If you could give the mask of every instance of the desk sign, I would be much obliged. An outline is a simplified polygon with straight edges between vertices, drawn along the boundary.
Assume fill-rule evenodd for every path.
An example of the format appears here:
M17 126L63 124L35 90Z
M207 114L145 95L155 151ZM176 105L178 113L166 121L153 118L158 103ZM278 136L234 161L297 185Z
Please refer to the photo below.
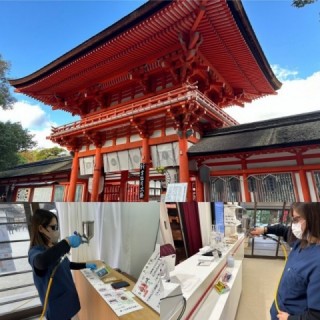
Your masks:
M134 288L132 292L147 304L158 313L160 314L160 253L160 245L157 245L155 250L144 267Z
M168 184L168 185L165 198L165 202L186 202L187 189L188 185L187 183L170 183L172 184Z

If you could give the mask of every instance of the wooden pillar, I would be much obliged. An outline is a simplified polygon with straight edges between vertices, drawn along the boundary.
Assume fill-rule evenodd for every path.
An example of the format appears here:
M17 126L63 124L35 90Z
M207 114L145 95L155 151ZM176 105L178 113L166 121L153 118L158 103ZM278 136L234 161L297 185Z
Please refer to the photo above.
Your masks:
M187 183L188 185L186 200L187 201L192 201L192 193L189 174L189 165L188 161L187 152L188 147L187 143L186 130L183 130L178 133L179 138L179 182L182 183Z
M140 200L147 202L149 201L150 179L149 173L150 171L150 152L149 141L149 137L148 135L144 135L143 137L142 144L142 163L145 163L145 173L144 198Z
M205 200L205 199L204 192L208 192L205 189L205 183L200 180L198 174L196 177L196 201L199 202L204 202ZM207 203L208 201L208 199L206 199Z
M244 173L242 174L243 178L244 194L245 199L244 199L241 201L247 202L251 202L251 197L248 186L248 174Z
M248 186L248 174L246 173L244 171L242 175L243 177L244 193L245 199L242 200L246 202L251 202L251 198ZM245 171L247 168L247 163L245 158L241 158L241 162L242 170Z
M248 174L244 173L242 174L243 178L244 194L245 199L244 199L241 201L248 202L252 202L251 200L251 196L248 186Z
M74 154L72 164L72 168L71 170L70 181L67 196L67 202L73 202L75 199L75 195L77 183L79 167L79 164L78 151L74 151Z
M298 152L297 155L297 162L298 166L300 166L299 172L299 176L300 178L302 191L304 199L299 199L300 201L309 202L311 201L311 197L308 183L305 170L300 167L304 165L303 160L301 152Z
M93 178L92 185L91 198L91 202L97 202L99 197L99 186L101 174L102 164L101 147L96 147L95 160Z
M127 170L125 171L121 171L120 191L119 198L119 202L124 202L126 201L127 183L129 175L129 171Z
M196 201L201 202L209 202L210 200L210 180L211 171L210 167L198 161L198 173L196 177Z
M304 200L303 198L303 202L311 202L311 196L309 191L309 187L306 175L306 173L302 168L301 170L300 168L299 173L301 184ZM302 201L302 199L299 200Z

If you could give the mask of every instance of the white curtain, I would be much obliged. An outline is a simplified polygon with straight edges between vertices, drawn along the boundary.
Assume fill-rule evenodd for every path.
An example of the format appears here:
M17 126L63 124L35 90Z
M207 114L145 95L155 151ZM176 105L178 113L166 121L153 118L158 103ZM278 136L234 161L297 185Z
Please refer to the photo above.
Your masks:
M175 247L171 228L167 210L166 205L165 203L160 203L160 244L172 244L173 247Z
M124 254L123 247L123 243L125 240L125 236L123 228L123 215L121 211L121 203L103 203L100 213L99 222L99 242L98 259L105 261L109 265L114 268L122 268L123 266L120 267L121 255Z
M123 271L137 278L138 278L145 264L155 249L159 227L159 220L160 204L155 202L143 203L74 203L56 203L60 222L61 238L71 235L75 230L82 234L82 221L89 220L94 220L94 236L90 241L89 245L84 244L77 248L72 250L72 261L104 260L108 265L114 268L119 268Z
M203 246L206 246L210 244L210 236L212 225L211 206L210 202L198 202L199 216L201 233L202 241Z
M83 221L91 220L95 221L94 228L94 232L95 236L91 239L89 244L84 244L77 248L71 250L72 261L85 262L90 260L99 259L97 250L98 244L98 233L99 223L95 223L98 221L97 216L99 214L101 203L73 202L57 202L56 206L58 213L59 222L60 228L60 233L61 239L71 235L76 231L81 234L83 233L82 226Z

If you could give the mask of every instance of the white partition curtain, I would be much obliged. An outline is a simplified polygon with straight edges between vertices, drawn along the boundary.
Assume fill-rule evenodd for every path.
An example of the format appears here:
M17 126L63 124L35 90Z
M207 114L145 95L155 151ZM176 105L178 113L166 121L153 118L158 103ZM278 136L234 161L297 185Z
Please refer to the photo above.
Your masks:
M171 227L166 206L166 204L162 202L163 203L160 203L160 242L161 245L166 244L171 244L174 248L175 246L174 241L173 239Z
M88 220L97 221L96 217L96 213L99 212L100 203L60 202L56 202L56 206L58 213L60 232L61 239L73 234L75 230L82 234L82 222ZM85 244L79 247L71 250L72 256L72 261L84 262L89 260L98 259L98 253L96 250L98 242L97 240L98 228L99 224L95 222L94 228L94 232L95 236L91 240L89 244Z
M138 278L145 264L155 249L155 245L157 240L159 225L159 216L160 210L159 203L74 203L56 203L61 231L61 238L71 235L75 231L82 233L82 221L89 220L94 220L94 236L91 240L89 245L85 244L76 249L72 249L72 261L76 261L103 260L109 265L114 268L118 268L136 278Z
M198 205L200 224L202 242L203 246L209 245L210 243L210 236L212 224L212 222L211 207L210 202L199 202Z

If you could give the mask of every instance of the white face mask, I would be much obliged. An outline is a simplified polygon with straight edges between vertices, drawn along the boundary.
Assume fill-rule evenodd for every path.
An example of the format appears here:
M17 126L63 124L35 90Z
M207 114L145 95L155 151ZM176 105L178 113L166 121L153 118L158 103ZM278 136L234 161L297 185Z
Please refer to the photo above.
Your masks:
M292 228L292 232L295 236L298 239L302 239L303 232L302 228L301 223L293 223L291 227Z
M60 236L60 232L58 231L54 231L50 238L51 238L51 242L54 244L57 244L59 241Z
M45 230L40 231L51 243L55 245L56 244L59 242L60 235L60 231L59 230L53 231L54 230L50 231L47 229L43 229Z

